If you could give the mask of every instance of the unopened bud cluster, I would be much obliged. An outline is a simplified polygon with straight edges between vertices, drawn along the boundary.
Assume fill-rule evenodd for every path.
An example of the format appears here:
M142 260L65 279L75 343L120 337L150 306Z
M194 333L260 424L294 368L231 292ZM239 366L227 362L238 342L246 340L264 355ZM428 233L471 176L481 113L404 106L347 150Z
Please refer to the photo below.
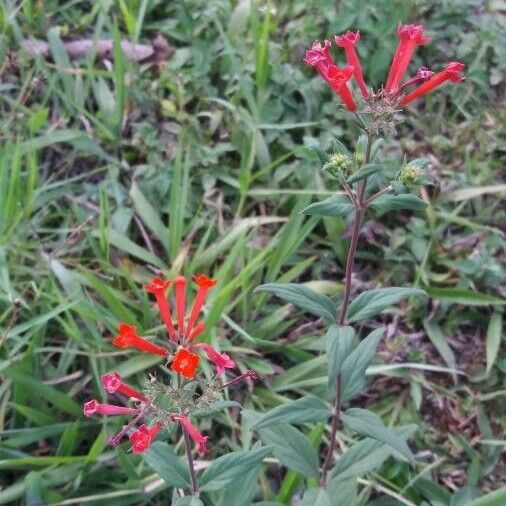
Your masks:
M323 171L328 173L334 177L339 179L341 176L347 177L353 172L354 168L354 161L348 156L344 154L340 153L335 153L330 156L328 161L323 167Z
M404 166L401 170L399 174L399 178L401 182L407 186L413 185L419 183L423 177L424 173L422 169L418 164L413 163Z

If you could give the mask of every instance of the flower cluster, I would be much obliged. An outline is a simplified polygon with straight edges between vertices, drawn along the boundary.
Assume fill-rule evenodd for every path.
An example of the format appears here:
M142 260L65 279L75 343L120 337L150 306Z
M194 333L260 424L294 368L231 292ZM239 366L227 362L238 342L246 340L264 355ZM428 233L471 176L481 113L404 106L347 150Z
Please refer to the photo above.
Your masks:
M236 363L226 354L218 352L215 348L206 343L194 343L195 339L205 330L205 323L197 321L210 289L218 282L204 275L193 277L198 289L190 311L186 312L186 277L178 276L172 281L156 277L143 288L154 296L169 337L166 346L161 346L139 336L135 326L125 323L119 323L118 332L111 343L122 349L133 348L143 352L166 357L171 369L183 378L191 380L195 377L200 359L199 352L203 352L215 366L217 377L224 374L225 369L234 368ZM123 382L121 376L116 372L102 375L102 386L108 394L120 394L132 401L134 407L103 404L94 399L85 403L83 411L85 416L100 415L128 415L134 417L117 434L109 438L109 445L116 446L127 434L130 440L133 453L139 453L145 451L163 428L171 423L178 423L182 429L197 445L199 452L206 452L207 436L203 436L190 421L188 408L180 407L174 412L167 412L156 405L151 397L140 392ZM173 321L172 309L165 295L170 286L174 285L175 297L176 322ZM244 377L253 377L251 371L220 387L225 387ZM150 426L143 424L137 427L138 422L143 418L151 420Z
M435 73L424 67L420 68L414 76L402 82L417 47L425 44L430 40L423 34L423 27L419 25L401 25L397 29L399 41L393 57L387 79L382 94L390 100L402 106L408 105L413 101L425 95L447 81L458 82L462 79L461 73L464 68L463 64L459 62L450 62L442 71ZM356 83L364 100L369 99L373 96L367 87L364 79L360 60L356 51L356 45L360 38L360 33L348 31L345 35L335 36L335 45L344 49L347 65L342 68L336 65L330 54L331 41L325 40L322 45L319 41L313 43L312 48L306 52L304 60L306 64L314 67L325 81L341 98L346 108L353 112L357 111L358 107L349 84L352 77ZM408 93L404 94L405 89L413 86L417 86Z
M209 289L215 286L217 281L202 275L193 277L198 289L192 307L188 315L186 309L186 278L178 275L172 282L175 292L175 304L177 320L175 325L173 321L171 307L166 297L166 293L171 283L170 279L165 281L158 277L154 278L151 283L145 285L145 290L154 295L161 317L166 327L169 337L168 347L161 347L139 336L134 326L122 322L118 327L119 334L113 339L113 344L121 348L134 348L141 351L167 357L171 362L171 369L186 378L191 379L195 377L200 358L196 351L204 351L207 358L215 364L217 375L222 375L225 369L236 367L233 361L226 353L220 353L211 346L204 343L195 343L194 341L205 329L205 324L197 321L201 310L206 300ZM171 355L171 348L175 348L175 353Z

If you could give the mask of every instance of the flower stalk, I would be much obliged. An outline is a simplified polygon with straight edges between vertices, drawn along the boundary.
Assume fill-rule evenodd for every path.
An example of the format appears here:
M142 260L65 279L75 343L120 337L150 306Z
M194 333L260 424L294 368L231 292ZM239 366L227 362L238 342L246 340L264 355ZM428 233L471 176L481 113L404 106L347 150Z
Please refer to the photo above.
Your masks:
M186 429L182 426L182 431L183 435L185 448L190 474L192 489L192 494L197 497L199 496L199 488L195 470L194 460L193 458L190 438L188 434Z
M341 326L346 324L346 316L351 296L352 282L352 276L358 244L362 220L367 208L367 203L365 199L365 193L367 182L366 178L358 184L356 199L352 203L354 207L354 217L352 227L352 235L350 241L346 263L343 300L340 309L339 313L336 319L336 323ZM341 423L340 417L341 403L341 375L337 374L335 382L335 388L336 394L333 407L331 423L331 430L329 448L322 467L321 478L321 485L325 486L327 479L328 472L332 463L337 441L336 435ZM371 158L372 136L369 132L367 138L366 150L364 164L369 163Z

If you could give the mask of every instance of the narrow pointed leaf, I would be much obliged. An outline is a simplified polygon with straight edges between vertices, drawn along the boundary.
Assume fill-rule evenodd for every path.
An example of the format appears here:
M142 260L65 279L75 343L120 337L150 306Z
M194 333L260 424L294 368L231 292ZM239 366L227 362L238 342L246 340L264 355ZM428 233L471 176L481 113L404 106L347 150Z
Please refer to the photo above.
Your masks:
M347 179L347 183L350 184L360 181L373 175L384 170L383 166L379 164L367 164L362 166L353 174Z
M157 472L164 481L169 485L184 488L189 487L189 479L187 467L180 458L176 456L172 449L167 443L160 441L156 441L150 445L149 449L142 454L144 460L153 470Z
M349 355L345 360L341 369L341 397L343 403L360 392L365 385L366 370L374 358L378 344L384 332L384 328L379 328L370 333L366 338L361 341L358 345Z
M344 326L332 325L328 330L325 337L328 362L328 381L329 387L333 386L336 380L336 376L340 373L343 363L353 350L355 342L355 332L353 328L349 326Z
M380 417L371 411L359 408L351 408L341 415L343 423L348 427L366 436L382 442L390 446L401 455L411 462L414 462L414 457L405 440L397 435L392 429L386 427Z
M332 300L325 295L318 293L303 285L292 283L269 283L257 287L253 292L266 292L271 293L282 299L295 305L311 313L330 321L334 321L336 312L336 307Z
M289 423L303 423L327 420L330 415L330 409L326 402L315 396L309 395L276 407L266 414L254 425L254 429L258 429L271 426Z
M491 318L487 329L486 342L486 373L489 374L497 358L501 342L503 325L502 322L502 314L496 311Z
M378 211L385 212L385 211L404 210L410 210L421 211L426 209L427 205L421 198L411 194L400 194L396 195L382 195L372 202L371 207Z
M348 309L347 317L350 322L366 319L376 315L400 301L411 296L427 296L426 292L422 290L414 288L392 287L381 288L363 292L356 297L351 303Z
M366 438L354 444L343 454L339 458L332 470L330 474L333 479L338 481L360 476L378 469L386 459L390 457L394 451L391 446L384 443L376 439ZM392 429L395 435L402 439L410 437L416 430L417 426L413 424Z
M284 424L273 427L259 429L258 432L261 439L266 445L271 446L274 457L278 459L281 463L289 469L296 471L306 477L317 477L319 468L318 455L314 447L304 433L292 426Z
M271 453L272 449L269 447L264 447L249 451L242 451L232 452L217 458L204 472L201 476L199 482L202 490L219 490L239 479L253 466L260 464L265 457Z
M352 204L349 202L348 198L342 195L334 195L320 202L314 203L302 210L301 213L307 215L316 215L340 217L347 217L353 210Z

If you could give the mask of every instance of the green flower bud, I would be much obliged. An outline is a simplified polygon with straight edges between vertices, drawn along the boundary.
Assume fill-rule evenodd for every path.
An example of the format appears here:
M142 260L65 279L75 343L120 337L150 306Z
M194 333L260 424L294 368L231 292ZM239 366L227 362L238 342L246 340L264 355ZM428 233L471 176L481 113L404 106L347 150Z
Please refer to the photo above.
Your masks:
M328 161L323 167L323 171L327 172L336 177L340 175L348 176L353 172L354 166L353 162L350 157L341 153L335 153L330 156Z
M360 148L358 146L354 154L355 160L358 166L363 165L365 162L365 152Z
M417 163L411 163L401 168L399 176L400 181L407 186L420 183L424 174L423 170Z

